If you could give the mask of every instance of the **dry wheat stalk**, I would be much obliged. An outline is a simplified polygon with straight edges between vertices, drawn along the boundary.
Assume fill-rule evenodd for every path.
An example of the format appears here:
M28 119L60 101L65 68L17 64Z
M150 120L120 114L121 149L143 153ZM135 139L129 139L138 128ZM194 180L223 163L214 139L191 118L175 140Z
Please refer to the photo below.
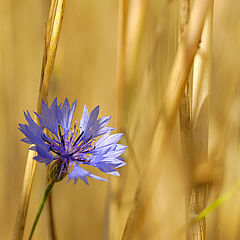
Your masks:
M117 54L117 78L118 88L117 111L117 127L119 130L122 128L123 112L124 99L125 95L124 92L125 84L125 67L126 43L127 21L127 8L128 0L119 0L118 13L118 31ZM117 222L118 210L117 202L115 197L118 186L117 181L112 181L108 187L108 194L105 209L105 219L107 219L105 223L104 239L117 239L118 226Z
M131 100L133 95L134 89L133 87L135 78L136 66L142 32L143 21L145 14L145 10L146 0L134 0L128 1L124 0L119 2L120 3L119 10L119 23L118 46L117 74L118 84L118 129L126 133L127 129L127 124L129 117L129 108L132 102ZM128 168L122 174L121 182L114 180L111 181L111 193L112 199L110 209L110 231L109 235L110 239L119 239L120 233L123 226L121 207L122 195L124 187L126 183L126 174L128 174ZM129 14L126 13L129 7ZM135 155L132 160L136 160ZM124 138L128 141L130 138ZM137 161L133 162L137 165ZM130 154L134 152L131 150Z
M118 92L118 99L117 104L118 102L117 113L117 125L118 129L122 129L122 117L123 111L124 91L125 70L125 65L126 45L126 41L127 21L127 0L119 0L119 4L118 31L118 36L117 57L117 72Z
M56 54L59 37L62 23L63 14L64 12L65 0L53 0L51 4L51 10L48 18L52 20L48 22L47 33L44 39L47 39L46 44L49 40L49 46L45 46L46 56L46 62L44 57L43 62L44 67L41 69L44 69L40 85L40 90L39 94L37 107L37 111L40 112L40 108L42 100L46 101L48 93L50 82L52 72ZM35 155L34 151L29 150L25 171L21 196L15 226L13 238L15 240L22 240L25 226L26 217L33 179L35 171L36 163L33 159ZM56 10L53 6L56 5Z
M187 165L189 169L190 184L193 179L191 176L194 164L196 167L196 161L207 160L208 156L208 104L208 88L211 72L211 47L212 25L212 7L206 19L202 34L200 47L195 57L193 71L193 79L192 88L191 90L188 82L187 86L181 100L180 109L180 128L181 132L184 156L187 161ZM200 212L206 205L206 196L207 186L200 186L192 189L190 204L190 216L194 216ZM189 239L205 239L205 229L206 225L204 219L192 226L189 235ZM189 8L189 1L185 1L181 1L180 30L180 34L183 32L187 21ZM197 155L198 157L194 162L193 150L195 153L195 159Z
M127 131L126 127L128 124L129 112L132 101L134 94L136 79L135 77L137 68L138 57L140 45L142 37L143 22L145 17L147 2L146 0L131 0L129 6L129 10L127 26L126 39L126 54L125 85L124 92L125 90L123 106L124 110L124 116L122 116L122 125Z
M185 169L187 177L186 179L187 183L188 190L189 192L191 187L192 181L192 140L191 117L192 110L191 105L191 99L192 95L191 91L192 83L192 78L191 74L190 74L185 88L182 96L179 108L180 131L182 149L183 151L183 157L185 164ZM190 0L181 0L180 3L180 13L179 40L180 42L183 35L183 34L186 29L189 20L190 6Z
M160 120L159 120L154 137L150 154L148 167L145 171L135 196L135 203L129 215L122 238L123 239L133 239L137 237L143 226L149 204L159 178L159 167L160 161L164 159L164 154L170 140L172 131L176 118L181 96L182 96L189 74L195 53L197 51L205 18L210 5L212 1L206 0L196 1L193 7L188 26L180 44L178 50L172 69L169 82L164 100L164 102Z
M209 10L208 14L206 18L202 34L201 41L199 48L194 60L193 72L192 95L192 135L194 155L194 165L204 162L208 161L208 140L209 118L209 84L211 76L211 60L212 30L213 4ZM207 184L201 184L193 188L190 203L190 215L194 216L204 209L206 206L208 188ZM206 232L206 223L204 218L192 226L189 239L204 240Z

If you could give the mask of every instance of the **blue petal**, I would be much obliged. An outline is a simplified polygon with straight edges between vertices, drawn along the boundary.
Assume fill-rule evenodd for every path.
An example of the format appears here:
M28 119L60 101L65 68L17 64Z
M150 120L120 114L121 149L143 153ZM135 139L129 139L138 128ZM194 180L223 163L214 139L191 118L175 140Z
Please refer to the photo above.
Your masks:
M75 100L72 105L71 108L70 112L69 113L68 128L70 129L72 121L73 115L74 114L77 103L77 100Z
M106 126L109 122L111 118L111 116L107 116L109 117L103 117L97 120L97 121L95 125L99 127L97 128L102 128Z
M51 163L54 159L53 155L52 154L48 152L46 148L41 148L43 147L36 146L36 150L38 154L38 155L34 157L35 160L41 163L45 163L46 165L46 166Z
M72 105L70 110L70 107L68 99L66 98L63 105L61 109L61 125L63 129L64 134L66 137L68 133L71 126L73 115L76 107L77 101L75 100Z
M103 172L113 175L119 176L119 174L115 169L126 165L126 164L122 159L121 157L115 157L114 152L114 151L106 155L96 155L89 161L88 165L90 165L98 168Z
M41 110L41 114L35 113L38 117L40 121L41 126L49 130L54 134L57 136L58 134L58 124L60 124L60 120L61 112L60 108L57 104L57 98L55 98L50 108L50 109L44 101L42 101Z
M80 123L80 132L84 131L84 133L81 139L84 139L95 138L106 133L111 131L115 129L116 128L106 127L106 126L109 122L111 118L110 116L101 118L97 120L99 113L99 106L95 107L91 113L89 114L86 106L84 106L84 108L82 116Z
M49 152L50 148L49 145L44 145L46 146L40 145L33 145L35 146L31 146L29 149L37 152L39 154L32 159L34 159L39 162L41 163L45 163L47 165L53 161L54 159L53 155Z
M100 148L105 147L110 145L115 144L120 140L123 135L122 133L114 134L110 136L109 137L108 133L106 134L96 142L96 145L95 143L96 148Z
M117 128L105 127L104 128L100 128L92 132L92 134L93 138L97 138L97 137L109 132L111 132L111 131L116 129Z
M105 117L101 118L96 121L95 122L92 126L91 130L90 128L90 133L93 138L95 138L101 135L111 131L115 129L110 127L105 127L109 122L111 118L111 116L107 117Z
M99 106L95 107L92 112L91 112L88 117L88 112L86 106L84 106L84 108L82 116L80 123L80 131L84 131L82 138L83 139L93 138L93 129L94 125L96 122L98 117L99 111Z
M114 157L114 158L120 156L126 149L128 147L120 144L117 144L117 146L115 150L114 151L110 151L105 155L109 156Z
M28 144L32 144L30 140L26 137L24 138L23 138L20 140Z
M110 165L115 168L116 168L126 165L126 164L122 159L121 157L115 157L111 155L107 156L109 155L103 155L101 156L94 156L96 157L92 159L89 163L89 165L94 165L96 167L101 166L103 164Z
M110 136L110 132L109 132L105 134L95 143L95 149L90 152L90 153L94 154L103 155L109 153L109 155L114 154L114 157L116 157L120 155L125 151L126 147L122 145L118 144L115 144L119 141L123 134L122 133L116 134ZM113 152L117 151L116 152L116 153Z
M97 180L104 181L109 181L105 179L104 179L93 174L83 169L76 164L75 163L72 170L68 175L68 180L69 182L72 178L74 180L74 184L76 183L79 178L83 181L88 185L88 181L87 177L90 177Z
M110 152L114 152L116 150L117 146L116 144L112 144L112 145L105 146L100 148L96 147L92 150L93 151L88 152L94 155L101 155L101 156L106 154Z
M95 107L92 111L89 116L88 125L87 123L86 132L91 126L92 128L95 123L98 117L99 111L99 106Z
M95 145L96 146L101 146L102 143L110 136L110 132L107 132L107 133L102 136L102 137L98 139Z
M52 153L48 153L50 149L48 144L46 144L42 138L42 135L46 136L41 127L40 127L34 122L29 113L30 112L24 113L26 119L29 125L25 124L19 124L19 128L22 133L27 137L21 140L29 144L34 144L34 146L31 146L30 149L36 151L38 154L34 159L42 163L49 164L53 159Z
M106 173L117 176L121 176L120 175L117 170L113 169L117 167L115 165L110 163L105 163L103 162L98 164L97 165L96 167L103 172Z
M19 129L26 137L27 138L23 138L22 141L26 142L29 144L42 144L44 145L45 143L42 138L41 136L43 133L42 128L37 125L33 120L30 115L28 111L26 112L28 113L24 112L24 114L26 119L29 125L25 124L19 124Z
M124 159L120 156L115 158L119 160L120 160L124 162Z
M80 132L85 131L85 129L86 129L89 117L88 114L88 110L85 104L84 107L82 115L80 122Z

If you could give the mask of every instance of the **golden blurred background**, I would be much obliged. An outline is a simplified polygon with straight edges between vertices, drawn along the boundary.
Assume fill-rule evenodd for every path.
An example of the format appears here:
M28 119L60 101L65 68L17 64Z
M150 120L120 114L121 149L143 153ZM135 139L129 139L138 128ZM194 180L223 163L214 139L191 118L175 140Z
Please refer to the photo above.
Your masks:
M152 143L165 93L169 83L170 74L179 44L180 10L184 0L126 0L127 35L124 71L125 85L121 87L118 81L119 75L119 5L122 1L112 0L92 1L72 0L66 2L64 17L48 98L50 104L56 96L61 103L66 96L71 102L77 99L78 103L75 118L79 122L84 104L91 110L100 104L100 116L113 116L109 126L120 127L116 131L124 131L125 135L123 143L128 145L128 150L124 157L128 164L120 170L121 177L109 177L109 183L90 180L90 187L79 181L76 185L63 181L54 187L52 197L57 239L88 240L103 239L116 240L121 239L130 210L135 203L135 195L139 182L144 181L144 171L148 166ZM181 143L181 127L178 116L175 120L164 161L155 166L159 173L157 182L151 182L155 185L153 195L144 208L148 213L137 234L126 239L186 239L187 235L184 229L188 220L190 195L195 191L189 190L202 185L207 188L206 207L221 195L231 190L240 179L240 63L239 59L240 47L240 2L236 0L215 0L214 4L211 36L212 40L210 53L212 69L209 84L209 118L208 151L208 159L196 164L186 156ZM33 1L25 0L0 0L0 124L1 128L0 151L0 239L12 239L21 192L28 150L28 146L20 141L23 136L17 128L19 123L25 123L23 110L36 111L39 88L44 41L44 23L48 17L50 0ZM240 195L238 191L235 195L206 216L206 235L194 239L240 240ZM41 164L37 163L30 199L24 236L26 240L43 193L46 183L46 168ZM48 239L48 222L45 208L34 235L34 239ZM119 94L125 98L119 105ZM202 1L196 0L190 3L190 13L193 3ZM90 169L103 177L103 173ZM119 126L119 115L123 120ZM122 113L118 108L122 105Z

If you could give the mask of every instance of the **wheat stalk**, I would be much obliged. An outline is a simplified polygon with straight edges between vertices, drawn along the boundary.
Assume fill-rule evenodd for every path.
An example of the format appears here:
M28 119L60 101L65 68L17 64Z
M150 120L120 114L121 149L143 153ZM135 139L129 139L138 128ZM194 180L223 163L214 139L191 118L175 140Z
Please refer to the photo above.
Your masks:
M183 158L185 162L185 170L187 177L186 181L187 187L187 191L189 191L190 191L192 182L192 167L193 169L192 162L192 140L191 117L192 109L191 102L192 92L191 94L192 86L192 75L190 74L180 102L179 110L180 130L181 142L183 153ZM190 0L181 0L180 3L180 13L179 36L179 41L181 41L183 35L186 29L187 25L189 21L190 5ZM186 193L189 194L188 192Z
M117 112L117 127L119 131L122 128L123 112L124 99L125 95L124 91L125 85L125 75L126 43L127 21L127 0L119 0L118 13L118 21L117 54L117 77L116 75L118 86ZM118 208L116 202L116 197L111 198L111 196L115 196L116 189L118 188L117 182L112 181L108 186L108 193L106 201L105 212L105 219L104 239L117 239L117 229L118 225L116 224L118 213Z
M212 29L213 5L212 5L206 18L202 34L201 41L199 48L194 60L193 74L192 93L192 133L194 156L195 165L208 160L208 139L209 117L209 84L211 77L211 61ZM204 209L206 206L207 197L208 193L208 184L201 184L193 188L190 203L190 215L194 216ZM204 240L206 232L206 223L204 217L201 220L192 226L190 233L190 239L194 239Z
M119 23L118 46L117 74L118 84L118 114L117 118L118 124L118 129L126 133L128 129L129 114L129 110L132 102L132 98L134 94L135 76L137 65L138 56L142 32L143 21L145 13L146 0L131 0L128 7L128 1L119 1ZM127 168L122 174L121 182L114 180L111 181L111 191L112 199L110 209L110 234L109 232L110 239L118 239L121 234L120 232L123 227L124 222L121 220L122 218L121 206L123 189L126 184L126 175L129 173ZM129 152L134 161L134 164L138 167L133 147ZM125 139L129 143L130 139L126 136ZM129 14L126 13L129 7Z
M128 126L129 114L130 107L132 103L132 99L134 95L135 86L136 80L135 76L136 76L137 65L139 53L139 51L142 35L143 24L145 16L147 4L147 0L131 0L129 6L129 12L127 28L126 39L126 58L125 81L125 85L124 92L125 90L123 106L124 110L124 115L122 119L122 127L126 130L126 126Z
M51 76L54 64L57 48L61 27L65 4L65 0L53 0L51 4L51 10L50 8L49 19L52 20L48 22L47 33L45 37L48 40L44 42L47 43L49 42L49 46L46 44L44 50L46 54L46 61L43 57L43 65L42 69L44 69L40 85L40 90L38 99L37 110L40 114L41 110L41 104L42 100L46 101L50 84ZM24 176L23 185L21 195L15 226L13 238L15 240L22 240L25 226L26 217L33 179L35 171L36 163L33 159L35 152L29 149L27 160ZM56 9L53 7L56 3ZM38 119L35 117L35 122Z
M149 159L148 168L145 170L144 175L141 179L138 189L135 195L135 203L129 215L122 238L123 239L133 239L137 237L143 226L147 211L147 207L150 205L150 201L159 178L159 169L155 166L160 164L160 160L164 160L164 154L171 137L173 126L175 122L180 101L182 95L188 78L193 59L198 47L205 18L210 5L212 1L205 0L203 1L196 1L191 14L188 26L180 44L178 50L172 69L164 100L162 112L156 130L153 141Z
M117 104L118 102L117 111L117 123L118 129L121 129L122 127L123 104L124 100L124 89L125 73L126 45L126 41L127 21L127 0L119 0L119 4L118 31L118 36L117 57L117 72L118 92L118 99Z

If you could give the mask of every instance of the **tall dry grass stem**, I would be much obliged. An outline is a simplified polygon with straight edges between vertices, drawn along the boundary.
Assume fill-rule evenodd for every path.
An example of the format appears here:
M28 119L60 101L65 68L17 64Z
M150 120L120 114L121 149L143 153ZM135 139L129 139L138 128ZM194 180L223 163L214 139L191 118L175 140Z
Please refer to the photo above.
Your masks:
M123 115L125 92L125 70L126 62L125 64L126 56L126 45L127 23L127 18L128 0L119 0L118 13L118 25L117 48L117 68L116 70L117 74L116 78L117 78L118 89L117 108L117 127L119 131L122 127L123 121ZM116 201L116 197L111 198L111 196L115 196L116 189L118 188L117 182L111 182L108 187L108 193L106 201L105 212L105 220L104 239L116 239L117 237L116 232L117 234L117 229L118 224L113 224L113 222L117 221L118 211L118 207Z
M124 92L125 90L123 107L124 109L124 114L122 117L123 125L122 127L126 129L127 124L128 126L129 110L132 102L132 98L134 95L135 86L136 80L135 75L136 77L136 71L139 53L139 50L142 37L143 25L145 17L147 2L146 0L131 0L129 6L129 12L127 24L126 43L126 58L125 81L125 85Z
M187 165L189 165L190 152L191 132L191 85L192 80L190 75L188 79L187 83L180 101L179 113L180 127L181 142L183 149L184 157L187 161ZM179 42L181 42L181 40L185 31L186 30L189 19L190 7L190 0L181 0L180 3L180 13L179 34Z
M156 28L155 27L154 38L153 36L154 41L150 51L149 55L147 55L147 66L145 70L144 71L143 78L140 84L139 90L135 91L134 100L131 105L135 107L134 108L135 117L131 119L131 139L134 143L135 138L137 134L140 120L142 117L142 107L144 103L153 93L151 87L153 80L154 71L157 64L156 60L157 60L156 56L158 51L158 48L160 44L160 40L163 35L165 26L167 26L167 14L171 6L172 0L165 0L163 6L159 15ZM153 132L151 131L150 135L153 136Z
M118 33L117 54L117 73L118 93L118 99L117 104L118 102L117 111L117 125L118 129L122 129L122 116L123 112L124 92L125 73L126 47L126 42L127 22L127 0L119 0L119 4L118 29Z
M209 124L209 83L211 78L212 44L212 32L213 10L213 3L207 15L204 26L198 52L197 53L194 60L193 71L192 96L192 133L194 156L194 165L196 166L201 163L208 161L208 146ZM201 184L194 187L192 191L190 202L190 216L194 216L200 212L206 207L208 192L208 184ZM203 218L191 227L189 239L195 239L204 240L206 233L206 225L205 218Z
M127 131L129 115L129 111L133 94L136 69L139 50L142 33L143 22L146 9L146 0L130 0L132 1L121 0L119 3L119 23L118 46L118 63L117 67L118 89L118 113L117 120L119 129L124 129L125 133ZM110 223L110 239L120 239L122 226L121 215L121 211L122 191L126 183L126 175L129 173L127 168L122 174L120 182L114 181L116 180L111 181L111 191L113 198L111 202L110 219L111 219ZM112 221L115 224L111 224ZM135 165L136 161L134 161Z
M52 0L49 15L49 19L47 28L47 32L45 35L45 41L44 54L43 63L43 73L41 77L39 97L38 98L37 110L39 114L41 111L41 104L42 100L46 101L50 84L51 76L54 64L57 48L62 22L64 12L65 0ZM16 220L13 238L15 240L19 240L23 239L26 217L29 201L33 179L35 171L36 163L33 159L35 152L29 149L27 160L24 176L23 184L19 206ZM35 122L38 119L35 117Z
M122 239L136 239L141 231L144 223L147 212L147 210L151 204L151 199L159 179L159 165L164 158L165 152L170 141L173 128L175 122L180 101L182 95L186 84L196 51L197 51L205 18L212 1L210 0L204 0L200 1L196 1L193 7L188 26L179 46L171 72L168 86L164 98L162 111L154 136L147 169L146 168L140 182L135 197L134 205L131 210L126 224Z
M192 129L191 124L192 106L191 102L192 92L192 74L190 73L188 77L188 80L181 98L179 109L179 113L180 133L182 150L184 163L184 170L186 173L186 180L185 178L187 188L186 189L186 194L187 198L186 203L187 204L186 211L186 221L189 222L189 209L190 195L192 187L193 177L192 178L193 167L192 160L193 156L192 145ZM189 22L190 6L190 0L181 0L180 2L179 15L180 19L179 20L179 42L180 42Z

